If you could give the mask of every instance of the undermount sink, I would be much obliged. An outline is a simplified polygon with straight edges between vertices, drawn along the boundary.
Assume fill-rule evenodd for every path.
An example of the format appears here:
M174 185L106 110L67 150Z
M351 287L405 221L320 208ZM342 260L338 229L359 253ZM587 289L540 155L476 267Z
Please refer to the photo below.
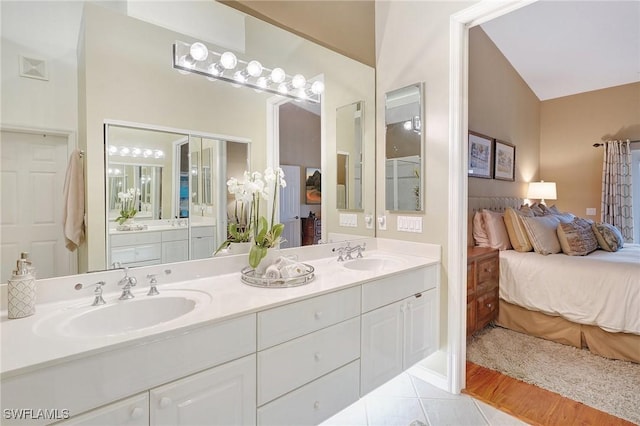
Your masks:
M113 300L104 305L94 307L85 305L78 306L62 309L45 317L36 324L36 332L45 335L55 334L70 337L97 337L114 336L150 328L178 319L192 312L198 307L210 302L211 298L207 293L199 291L176 291L166 290L157 296L146 296L144 293L133 299L121 301Z
M386 269L400 266L402 263L401 259L389 257L364 257L346 261L342 264L345 268L358 271L383 271Z

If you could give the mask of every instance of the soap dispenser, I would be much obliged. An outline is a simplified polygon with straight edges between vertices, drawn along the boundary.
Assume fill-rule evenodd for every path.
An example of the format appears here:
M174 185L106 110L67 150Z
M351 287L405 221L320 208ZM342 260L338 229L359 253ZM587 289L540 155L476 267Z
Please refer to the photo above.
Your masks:
M21 258L17 260L17 266L8 282L8 319L15 319L29 316L35 313L36 290L35 285L35 278L32 273L34 269L28 259L28 254L22 252Z

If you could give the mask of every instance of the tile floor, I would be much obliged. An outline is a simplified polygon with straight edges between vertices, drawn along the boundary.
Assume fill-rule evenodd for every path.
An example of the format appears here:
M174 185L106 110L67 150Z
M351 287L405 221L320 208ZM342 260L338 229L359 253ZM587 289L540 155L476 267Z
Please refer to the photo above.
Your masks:
M426 382L415 376L405 372L324 422L321 426L371 426L378 425L401 426L441 426L445 425L458 426L514 426L527 424L478 400L474 399L467 395L456 395L448 393Z

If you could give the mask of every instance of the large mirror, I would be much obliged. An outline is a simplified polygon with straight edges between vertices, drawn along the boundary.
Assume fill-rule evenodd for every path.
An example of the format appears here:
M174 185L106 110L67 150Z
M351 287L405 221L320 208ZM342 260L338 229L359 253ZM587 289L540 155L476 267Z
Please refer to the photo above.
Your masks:
M176 40L192 43L200 40L216 51L232 50L240 56L254 58L267 67L281 66L288 74L302 73L307 79L324 77L325 90L318 113L322 115L322 157L323 201L321 214L323 239L331 232L373 236L375 231L366 229L362 218L357 228L340 228L334 183L336 165L335 146L336 110L362 100L367 106L375 103L374 69L217 2L146 1L69 2L65 1L31 2L2 0L2 127L26 129L41 138L47 129L56 131L47 134L46 143L53 144L53 133L63 139L58 158L61 165L59 183L50 193L61 194L68 160L74 148L84 151L86 240L73 252L66 250L61 222L51 226L60 236L58 243L46 245L48 252L39 252L23 232L2 232L2 237L15 235L24 240L2 252L2 270L10 272L20 251L30 251L42 278L110 268L110 230L120 212L116 188L139 188L134 221L186 220L189 239L184 242L182 229L175 230L177 244L171 250L179 259L194 252L194 221L205 223L215 216L215 243L224 238L225 228L217 225L227 214L225 181L228 176L240 176L251 157L251 170L263 170L268 166L278 166L277 114L272 114L275 95L207 79L201 75L184 75L171 67L172 47ZM172 147L163 148L165 158L133 162L133 157L109 157L105 150L105 123L170 130ZM217 145L208 146L204 139L242 143L246 154L238 171L219 175L221 157ZM364 109L364 158L375 158L373 107ZM44 60L43 67L28 68L33 72L21 75L20 59ZM373 191L362 188L362 210L374 212ZM374 168L364 163L362 183L374 182ZM202 137L200 150L190 151L194 137ZM121 168L122 178L110 177L108 168ZM144 146L137 141L121 146ZM61 206L51 215L60 218ZM61 265L70 265L66 269L53 270ZM51 271L44 263L51 258ZM303 171L308 164L298 164Z
M423 120L422 105L423 84L415 84L386 93L385 102L385 123L386 127L385 140L385 209L389 211L399 211L410 212L423 210L423 181L424 171L422 133Z
M362 198L363 146L364 131L362 122L364 117L363 112L364 102L360 101L352 104L339 107L336 113L336 169L337 173L336 188L336 205L337 209L363 211Z

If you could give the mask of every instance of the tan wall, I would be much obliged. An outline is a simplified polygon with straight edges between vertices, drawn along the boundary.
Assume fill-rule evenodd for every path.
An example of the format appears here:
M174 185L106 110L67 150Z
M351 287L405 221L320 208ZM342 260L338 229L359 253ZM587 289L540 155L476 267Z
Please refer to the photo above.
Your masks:
M344 55L370 66L375 67L375 21L374 17L375 7L373 0L346 1L309 0L303 1L269 1L223 0L222 3L281 27Z
M526 197L527 183L537 179L539 163L539 143L540 101L486 34L479 26L470 29L469 51L469 129L480 133L516 145L515 182L510 182L494 179L468 178L468 196L505 196Z
M561 210L569 211L582 217L586 217L586 208L594 206L597 210L596 216L591 218L596 220L600 219L600 197L603 148L593 148L593 144L604 140L621 139L640 140L640 82L545 101L541 102L540 148L540 179L557 182L558 200L555 202Z

